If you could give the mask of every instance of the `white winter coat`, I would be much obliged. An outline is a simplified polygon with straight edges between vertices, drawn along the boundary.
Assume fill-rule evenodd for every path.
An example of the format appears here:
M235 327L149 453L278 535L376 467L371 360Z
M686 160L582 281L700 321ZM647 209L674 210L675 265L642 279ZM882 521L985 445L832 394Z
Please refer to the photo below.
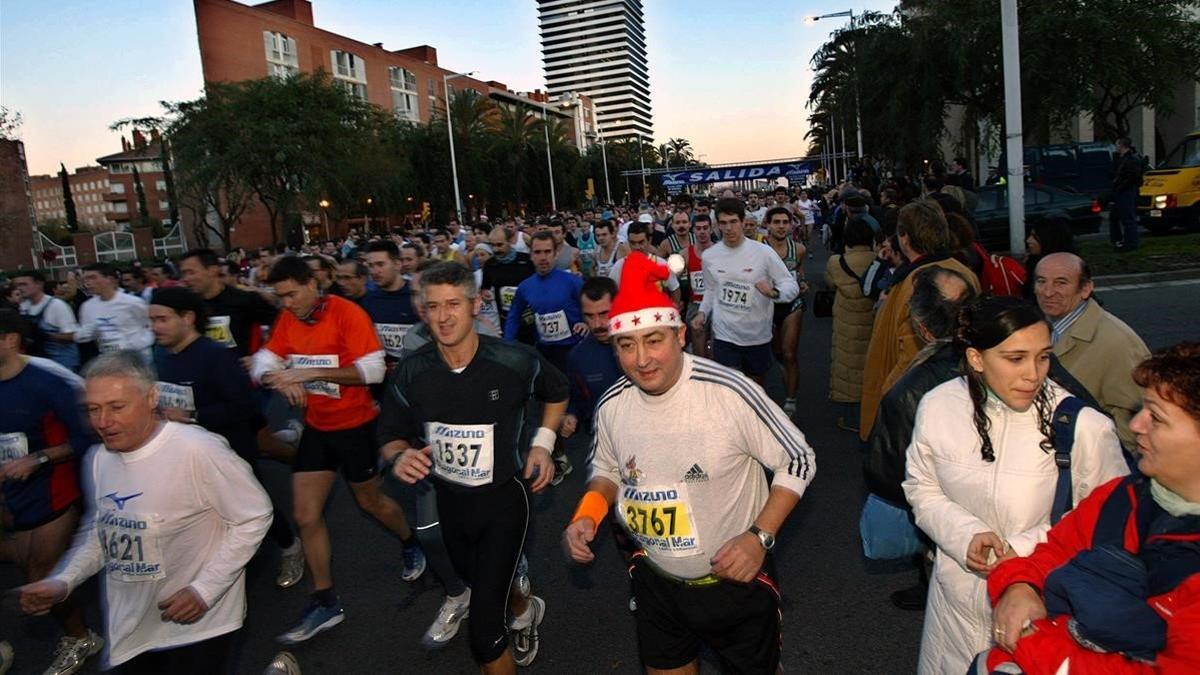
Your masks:
M912 442L907 453L907 477L902 485L919 527L936 543L936 556L925 615L919 665L921 675L964 674L975 654L993 646L991 614L984 575L967 570L966 561L967 547L974 534L991 531L1010 544L1019 556L1029 556L1037 543L1045 541L1058 473L1052 452L1043 451L1035 406L1023 413L1014 411L992 396L986 403L995 460L987 463L981 457L981 442L973 420L973 407L964 377L960 377L938 386L925 395L918 406ZM1075 505L1097 486L1128 472L1112 420L1094 409L1084 408L1079 415L1072 452L1072 495ZM1053 405L1069 395L1062 387L1048 380Z

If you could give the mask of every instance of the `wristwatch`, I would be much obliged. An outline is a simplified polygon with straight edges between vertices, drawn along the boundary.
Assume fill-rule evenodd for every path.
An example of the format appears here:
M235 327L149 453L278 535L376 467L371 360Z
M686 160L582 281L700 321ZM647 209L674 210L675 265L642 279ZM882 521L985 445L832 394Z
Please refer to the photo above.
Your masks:
M755 525L750 525L749 532L757 536L764 550L769 551L774 548L776 541L775 534L762 530Z

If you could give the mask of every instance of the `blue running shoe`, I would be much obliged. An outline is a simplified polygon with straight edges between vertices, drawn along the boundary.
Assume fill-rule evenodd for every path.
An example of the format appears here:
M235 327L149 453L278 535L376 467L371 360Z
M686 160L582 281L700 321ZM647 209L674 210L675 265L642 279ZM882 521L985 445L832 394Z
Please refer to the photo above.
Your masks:
M306 607L299 623L290 630L277 637L277 641L286 645L294 645L308 640L320 633L330 629L341 623L345 618L343 609L339 601L334 606L326 606L313 599Z
M402 555L404 566L402 574L402 580L406 582L411 582L416 580L422 575L426 568L426 558L420 546L414 543L413 545L403 547Z

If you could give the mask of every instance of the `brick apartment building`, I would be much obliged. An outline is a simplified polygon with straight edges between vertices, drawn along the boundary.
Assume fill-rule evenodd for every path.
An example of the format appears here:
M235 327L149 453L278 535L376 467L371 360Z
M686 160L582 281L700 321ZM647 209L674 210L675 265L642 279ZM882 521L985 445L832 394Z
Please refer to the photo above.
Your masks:
M316 27L311 0L276 0L251 6L230 0L194 0L194 6L204 82L233 82L272 76L280 77L323 70L350 93L395 114L397 118L415 123L429 123L435 106L445 99L446 76L457 72L439 66L436 48L426 45L394 50L385 48L382 43L366 43ZM571 122L570 141L581 150L595 142L595 116L590 97L570 95L548 99L539 91L527 94L514 92L501 82L459 76L448 82L450 92L472 89L499 102L527 107L536 115L550 114ZM252 204L234 232L234 244L247 247L268 244L270 235L265 210Z
M9 272L17 269L34 267L33 241L35 234L35 221L32 190L23 143L16 140L0 139L0 271Z
M136 129L130 141L122 137L123 151L96 159L98 166L78 167L68 178L80 229L98 232L115 229L124 230L136 222L138 210L133 168L137 167L145 196L148 217L162 222L169 221L170 208L161 157L161 145L157 138L148 139ZM60 176L55 174L34 176L31 180L35 216L39 224L67 219Z

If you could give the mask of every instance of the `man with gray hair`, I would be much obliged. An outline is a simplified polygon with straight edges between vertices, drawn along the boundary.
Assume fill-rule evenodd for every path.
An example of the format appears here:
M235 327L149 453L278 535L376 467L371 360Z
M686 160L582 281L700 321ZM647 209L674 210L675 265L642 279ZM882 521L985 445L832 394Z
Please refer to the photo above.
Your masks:
M20 587L20 605L27 613L44 614L93 575L106 572L105 605L109 645L108 664L130 672L210 673L229 672L234 634L242 625L245 614L245 567L271 525L272 503L247 464L232 451L224 439L197 426L162 420L155 415L158 395L153 370L136 351L118 351L100 355L85 369L87 413L102 443L92 448L83 461L85 505L96 516L84 519L72 545L49 578Z

